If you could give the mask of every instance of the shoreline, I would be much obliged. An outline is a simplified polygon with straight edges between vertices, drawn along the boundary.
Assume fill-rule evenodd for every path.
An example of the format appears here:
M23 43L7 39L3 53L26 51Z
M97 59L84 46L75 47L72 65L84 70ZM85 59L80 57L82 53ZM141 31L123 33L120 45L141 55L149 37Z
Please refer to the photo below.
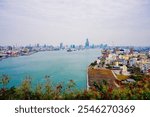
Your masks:
M26 53L15 55L17 56L10 56L8 55L4 57L4 56L0 58L0 62L1 61L5 59L18 57L25 56L29 56L39 52L44 52L42 51L36 51L38 52L35 51L33 52Z
M88 66L86 73L87 73L86 78L86 89L89 90L90 86L89 87L89 82L88 71L89 67Z

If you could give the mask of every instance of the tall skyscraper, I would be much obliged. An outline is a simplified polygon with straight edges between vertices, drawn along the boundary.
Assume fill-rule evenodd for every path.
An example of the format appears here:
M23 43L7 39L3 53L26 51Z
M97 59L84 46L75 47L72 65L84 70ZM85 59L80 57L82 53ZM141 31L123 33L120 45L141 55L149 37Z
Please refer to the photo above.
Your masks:
M60 43L60 49L64 48L63 47L63 43Z
M87 37L85 44L85 48L89 48L89 41Z
M39 47L41 45L37 44L36 47Z

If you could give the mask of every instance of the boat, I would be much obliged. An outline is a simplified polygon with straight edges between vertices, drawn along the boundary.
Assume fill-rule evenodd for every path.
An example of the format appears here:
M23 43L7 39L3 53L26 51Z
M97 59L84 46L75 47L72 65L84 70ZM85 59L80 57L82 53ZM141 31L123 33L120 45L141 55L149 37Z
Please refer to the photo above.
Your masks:
M70 48L66 51L68 52L72 52L72 50Z

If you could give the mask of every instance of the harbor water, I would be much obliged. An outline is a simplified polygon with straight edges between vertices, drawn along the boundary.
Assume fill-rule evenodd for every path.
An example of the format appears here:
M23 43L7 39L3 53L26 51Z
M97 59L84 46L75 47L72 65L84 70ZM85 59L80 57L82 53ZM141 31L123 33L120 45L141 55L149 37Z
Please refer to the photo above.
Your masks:
M32 83L33 87L40 83L44 83L45 81L45 76L50 76L50 80L54 86L59 83L61 83L66 84L69 80L73 80L76 84L77 88L82 89L86 89L86 74L88 65L92 62L97 59L101 52L100 49L88 49L86 50L75 51L69 52L65 51L51 51L39 52L29 56L24 56L8 58L1 61L0 62L0 77L4 74L6 74L10 77L10 81L7 87L18 86L21 84L21 83L25 78L30 76L32 79ZM2 87L1 84L0 87Z

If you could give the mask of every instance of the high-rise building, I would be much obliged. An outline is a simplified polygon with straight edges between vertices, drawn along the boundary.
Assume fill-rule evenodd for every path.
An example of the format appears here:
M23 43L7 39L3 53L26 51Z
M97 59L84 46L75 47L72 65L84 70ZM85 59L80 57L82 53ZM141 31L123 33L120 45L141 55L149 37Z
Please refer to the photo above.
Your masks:
M8 46L7 48L8 50L12 50L14 48L12 46Z
M46 44L45 43L43 47L46 48Z
M60 49L64 48L63 47L63 43L60 43Z
M41 45L37 44L36 47L39 47Z
M85 48L89 48L89 41L87 37L85 44Z
M91 48L94 48L95 46L96 45L92 44Z
M77 47L73 44L69 46L71 47L69 48L73 48Z
M129 54L133 54L134 52L134 48L132 48L134 47L130 48L130 50Z

